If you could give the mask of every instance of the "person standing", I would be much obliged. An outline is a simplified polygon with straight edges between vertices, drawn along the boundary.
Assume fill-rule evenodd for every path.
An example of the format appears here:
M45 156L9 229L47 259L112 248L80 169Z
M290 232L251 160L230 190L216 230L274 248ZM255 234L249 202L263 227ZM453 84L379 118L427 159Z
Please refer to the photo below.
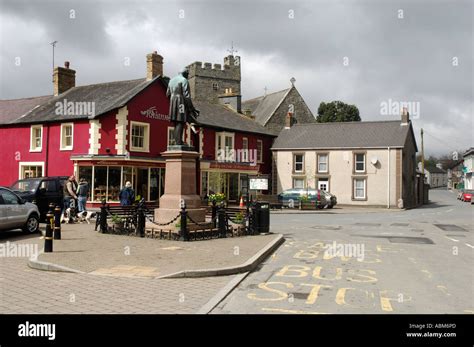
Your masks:
M77 193L76 195L77 187L77 183L74 175L71 175L66 182L63 188L63 202L64 204L63 209L63 213L67 208L71 207L71 201L77 199Z
M127 180L125 187L120 191L119 196L121 206L127 206L132 205L135 200L135 193L130 182L128 181Z
M85 178L81 178L76 192L77 193L78 205L78 212L80 213L88 210L86 208L86 203L89 192L89 185L86 179Z

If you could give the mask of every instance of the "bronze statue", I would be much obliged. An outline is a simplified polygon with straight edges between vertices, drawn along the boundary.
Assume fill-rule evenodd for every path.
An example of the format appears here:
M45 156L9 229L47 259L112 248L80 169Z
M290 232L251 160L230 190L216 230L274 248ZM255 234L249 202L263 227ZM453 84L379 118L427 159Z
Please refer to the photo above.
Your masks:
M192 102L189 84L187 78L189 73L187 68L169 81L167 91L167 95L170 99L170 106L169 111L170 121L172 121L174 125L173 137L175 145L182 145L186 144L182 140L183 136L184 126L188 122L195 133L194 125L198 123L196 118L199 116L199 110L195 109Z

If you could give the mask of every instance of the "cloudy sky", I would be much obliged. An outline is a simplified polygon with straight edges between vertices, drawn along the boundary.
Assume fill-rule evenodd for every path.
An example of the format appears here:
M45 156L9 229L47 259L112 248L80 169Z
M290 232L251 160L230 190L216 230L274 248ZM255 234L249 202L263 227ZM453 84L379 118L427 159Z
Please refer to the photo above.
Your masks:
M265 87L271 92L287 88L291 77L297 79L295 84L315 115L321 101L339 100L358 106L363 120L382 120L398 118L398 115L383 114L383 106L397 105L401 102L410 102L416 114L413 121L418 141L421 126L425 132L425 149L428 154L445 154L473 146L473 80L473 29L473 1L412 0L408 1L376 0L354 1L228 1L118 1L0 0L0 100L52 94L52 50L50 42L57 40L55 58L56 66L68 59L76 72L76 84L80 85L145 77L145 55L155 50L164 56L165 75L173 76L183 67L194 61L221 63L233 41L242 64L242 92L244 100L262 95Z

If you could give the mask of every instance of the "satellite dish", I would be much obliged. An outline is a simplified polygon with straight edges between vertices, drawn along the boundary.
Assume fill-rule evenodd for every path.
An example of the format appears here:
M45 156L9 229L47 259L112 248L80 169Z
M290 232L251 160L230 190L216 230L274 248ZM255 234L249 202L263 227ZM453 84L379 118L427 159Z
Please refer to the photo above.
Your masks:
M371 163L374 165L376 165L378 161L378 158L375 156L371 158Z

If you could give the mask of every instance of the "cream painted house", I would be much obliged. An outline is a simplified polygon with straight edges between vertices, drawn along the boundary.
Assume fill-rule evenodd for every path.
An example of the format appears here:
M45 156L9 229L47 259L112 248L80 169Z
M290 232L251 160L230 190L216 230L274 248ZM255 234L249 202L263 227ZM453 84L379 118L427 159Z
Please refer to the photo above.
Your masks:
M411 123L406 113L400 121L387 121L301 124L282 129L272 148L274 158L273 173L273 194L279 193L287 189L308 187L326 190L337 196L338 205L352 205L390 207L412 207L417 205L417 196L416 157L417 147Z

